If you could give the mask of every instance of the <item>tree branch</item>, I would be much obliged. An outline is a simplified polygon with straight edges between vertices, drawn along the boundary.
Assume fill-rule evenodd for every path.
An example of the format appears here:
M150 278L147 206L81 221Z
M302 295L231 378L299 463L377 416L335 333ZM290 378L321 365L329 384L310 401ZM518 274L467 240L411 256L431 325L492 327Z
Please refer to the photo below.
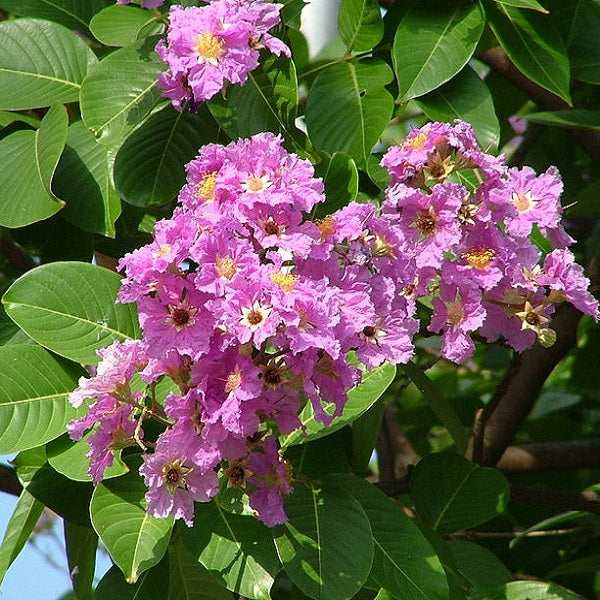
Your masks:
M600 440L577 440L569 441L538 443L525 444L520 446L508 446L498 463L495 466L506 473L515 473L548 469L564 469L585 467L600 468Z
M0 491L13 495L18 496L20 495L23 488L17 476L14 468L8 465L0 464Z

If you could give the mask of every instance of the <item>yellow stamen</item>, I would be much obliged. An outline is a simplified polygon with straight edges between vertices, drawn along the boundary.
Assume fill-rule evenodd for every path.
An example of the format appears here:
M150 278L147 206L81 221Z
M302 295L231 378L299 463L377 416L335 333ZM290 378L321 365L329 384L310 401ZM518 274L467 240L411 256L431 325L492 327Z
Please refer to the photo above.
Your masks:
M197 188L196 195L200 198L204 199L210 202L214 201L215 197L216 183L216 172L212 172L207 174L202 177L201 181L197 184Z
M280 271L276 272L270 273L269 277L272 282L279 286L284 293L288 293L293 290L299 278L298 276L291 274L286 274Z
M475 268L482 269L486 268L495 256L496 252L493 248L477 247L463 253L460 257L467 261L470 266Z
M198 63L202 64L206 63L215 66L219 65L219 60L225 52L223 49L225 42L220 36L210 33L205 32L198 35L193 38L194 44L194 50L198 57Z

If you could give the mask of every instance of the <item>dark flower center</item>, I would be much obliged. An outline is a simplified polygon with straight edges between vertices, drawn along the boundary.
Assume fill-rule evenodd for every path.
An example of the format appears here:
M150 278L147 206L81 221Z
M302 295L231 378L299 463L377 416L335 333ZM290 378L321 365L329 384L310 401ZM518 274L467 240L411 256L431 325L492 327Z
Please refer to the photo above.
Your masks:
M365 326L362 332L365 337L369 338L375 336L376 332L376 331L375 327L371 326Z
M435 229L435 220L431 215L427 214L421 214L417 219L415 223L418 229L424 234L431 234Z
M264 230L267 235L278 235L280 230L279 231L279 227L277 223L273 221L269 221L265 223Z
M173 322L176 326L184 326L189 322L190 318L190 314L188 310L181 308L172 309L171 318Z
M263 320L263 316L259 311L253 310L248 313L247 318L248 323L252 325L256 325L260 324Z

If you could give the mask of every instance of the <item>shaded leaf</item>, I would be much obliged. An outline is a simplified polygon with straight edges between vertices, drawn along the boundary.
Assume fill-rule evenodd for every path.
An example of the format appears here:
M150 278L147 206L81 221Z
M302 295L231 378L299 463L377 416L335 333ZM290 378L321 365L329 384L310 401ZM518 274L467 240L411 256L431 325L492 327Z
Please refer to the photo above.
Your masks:
M528 9L537 11L543 13L549 13L537 0L493 0L497 3L518 8Z
M350 52L354 51L358 52L368 50L378 44L383 35L383 22L379 3L375 0L341 0L338 16L338 28L341 37Z
M78 378L83 372L78 366L56 357L37 345L8 345L0 348L0 454L6 454L35 447L57 437L63 433L67 422L80 414L68 403L68 395L75 388Z
M297 146L302 147L301 132L296 129L294 123L296 116L298 97L296 71L294 62L284 57L270 56L262 60L258 68L248 74L248 82L243 86L231 86L227 88L227 97L216 96L206 104L217 122L231 138L246 137L265 131L280 133L290 142L295 142Z
M92 524L116 565L120 568L128 583L135 583L141 574L160 562L167 549L174 518L156 518L146 512L144 497L147 490L142 478L136 473L130 473L121 477L102 482L95 488L90 507Z
M509 57L519 70L536 83L559 96L570 103L569 85L570 81L570 68L566 50L558 32L548 17L533 11L521 11L514 7L488 2L485 8L488 22L497 38Z
M526 120L550 126L567 127L583 128L595 130L600 130L600 111L596 110L578 109L569 109L571 110L535 112L523 116Z
M280 566L269 529L254 517L237 515L225 511L214 502L203 504L196 504L194 528L182 532L182 538L187 548L198 561L229 589L244 597L256 599L268 599L270 589Z
M2 41L2 49L0 53L0 108L10 110L20 110L48 106L52 104L77 101L82 82L86 74L98 61L86 43L78 36L61 25L48 21L25 18L0 22L0 37Z
M500 128L491 94L485 83L470 67L466 67L455 77L445 84L433 91L415 100L415 102L431 120L451 122L455 119L461 119L471 124L475 131L478 142L486 150L497 149L500 137Z
M95 350L108 345L115 340L123 340L138 336L139 328L134 304L116 304L115 300L120 284L119 274L97 266L72 261L50 263L31 270L15 281L2 298L7 314L34 340L56 353L81 363L94 365L99 360Z
M441 535L476 526L493 518L503 512L509 499L509 489L507 480L501 472L493 468L483 467L470 462L458 454L439 453L426 456L417 465L411 475L411 495L418 513L423 522Z
M323 178L326 200L322 203L315 206L313 213L313 218L319 218L332 213L345 206L355 199L358 193L359 177L355 161L349 156L341 152L336 152L332 155L320 151L321 161L315 166L315 176Z
M393 98L383 87L391 81L393 75L388 65L380 59L367 59L355 62L349 61L323 69L316 77L309 94L306 109L306 122L311 140L316 148L330 153L343 152L348 154L364 169L371 151L388 123L393 109Z
M164 26L158 22L156 13L131 5L113 5L105 8L96 14L90 23L90 29L93 35L102 43L109 46L125 46L136 41L141 36L161 33Z
M412 6L399 23L394 39L392 53L394 67L403 101L420 96L434 89L449 80L463 68L474 52L483 30L485 21L479 4L460 0L450 0L442 4L434 0L421 0Z
M373 485L355 476L347 474L334 474L326 477L325 481L331 482L348 492L361 504L370 522L374 544L374 554L371 578L380 586L394 596L403 600L422 600L451 599L444 569L433 548L415 524L395 502Z
M117 190L124 200L135 206L164 205L174 200L186 180L184 165L196 156L200 147L214 139L217 134L212 118L204 111L199 115L193 115L186 111L178 112L169 105L153 115L138 128L124 143L120 148L115 159L114 170L115 183Z
M88 526L83 526L65 521L64 528L66 551L69 571L74 591L78 600L90 600L94 597L92 587L96 562L96 553L98 545L98 537L92 528Z
M114 51L98 63L85 79L81 88L81 110L84 123L102 143L116 144L147 116L160 99L160 91L157 86L157 77L165 67L154 50L158 38L152 37Z
M96 587L94 596L95 600L164 600L169 597L169 566L168 561L163 559L158 565L140 575L137 581L133 584L128 583L117 566L113 565L102 578Z
M565 3L565 8L572 11L573 17L569 27L567 44L573 78L578 80L596 84L600 84L600 46L598 42L598 32L600 28L600 0L575 0L570 3ZM560 25L564 25L564 21L559 21Z
M115 222L121 211L121 201L113 186L112 179L111 156L106 146L99 144L92 133L85 127L82 121L78 121L69 127L66 147L57 168L54 184L57 194L68 203L62 213L63 218L86 231L115 237Z
M344 490L324 482L320 489L300 484L295 486L294 492L288 497L285 506L289 521L273 530L274 537L278 552L288 576L303 593L313 599L344 600L355 595L365 582L369 574L373 560L373 545L371 529L366 514L358 502Z
M0 187L4 190L0 200L0 225L13 228L20 227L48 218L64 207L64 202L58 199L51 189L52 178L67 138L67 114L64 106L58 105L51 108L42 120L37 131L24 130L16 132L0 141L0 157L3 167L0 171Z
M395 378L396 370L395 366L386 362L381 365L364 373L360 384L348 391L348 400L341 415L335 419L329 427L325 427L321 422L316 420L310 402L305 407L298 416L306 430L299 429L280 438L282 447L309 441L328 435L351 423L371 407L390 385ZM330 414L334 406L330 405Z
M179 540L169 546L170 584L169 600L231 600L232 594L217 582L216 578L204 567L200 564L185 546Z

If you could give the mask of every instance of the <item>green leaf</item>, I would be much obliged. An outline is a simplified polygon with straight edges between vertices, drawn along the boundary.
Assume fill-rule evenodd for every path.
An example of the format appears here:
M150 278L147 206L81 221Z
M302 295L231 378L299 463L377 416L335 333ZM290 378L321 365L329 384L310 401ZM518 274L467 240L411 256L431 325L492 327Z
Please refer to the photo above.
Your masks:
M315 206L313 217L319 218L332 213L352 202L358 194L359 176L355 161L348 155L337 151L331 156L324 152L319 152L321 160L315 167L315 175L322 178L325 188L326 202Z
M135 6L127 5L113 5L105 8L93 17L90 23L90 29L93 35L102 43L109 46L125 46L135 41L144 34L149 35L161 33L163 29L163 25L159 23L156 13Z
M522 12L514 7L488 2L485 7L488 22L497 38L509 57L519 70L537 84L562 98L570 104L570 68L566 50L559 34L547 16L531 11Z
M398 25L393 44L392 55L394 67L400 90L400 96L404 102L429 92L449 80L463 68L471 57L482 34L485 22L482 10L478 3L449 0L441 4L436 0L421 0L410 9Z
M157 518L146 513L144 497L147 490L142 478L138 474L130 473L121 477L102 482L95 488L90 507L92 524L116 565L120 568L129 583L134 583L142 573L160 562L167 549L173 524L173 518Z
M376 403L362 415L354 421L351 425L352 448L350 461L352 466L352 471L359 476L367 476L375 447L380 436L385 407L385 401L382 399Z
M536 0L493 0L499 4L510 6L518 8L534 10L545 14L549 12Z
M367 580L373 561L373 541L369 521L361 505L345 490L324 482L320 489L300 484L296 485L294 491L288 498L285 506L289 521L275 529L273 533L278 552L287 574L296 586L306 595L317 600L345 600L354 596Z
M597 218L600 214L600 180L596 180L588 186L583 189L575 198L574 205L568 209L568 215L578 215L590 218Z
M50 263L31 270L15 281L2 298L7 314L34 340L56 353L84 364L96 364L99 360L95 350L108 345L115 340L126 340L137 336L139 331L135 307L131 304L115 304L115 298L120 285L119 274L97 266L72 261Z
M0 111L0 127L5 127L13 123L17 122L21 122L25 123L29 125L33 128L37 129L40 125L41 120L37 118L22 114L5 111Z
M423 522L441 535L477 526L503 513L509 498L509 488L507 480L501 472L492 468L482 467L469 461L457 454L438 453L426 456L417 465L411 475L411 495L418 513Z
M141 574L135 584L131 584L126 581L118 567L114 565L110 568L97 585L94 596L95 600L164 600L169 597L169 566L167 560L162 560L157 566Z
M559 565L550 571L547 576L552 578L569 575L584 573L595 573L598 571L600 563L600 554L592 554L581 558L565 562Z
M491 94L485 83L470 67L466 67L458 75L442 86L431 92L415 100L415 102L431 120L451 122L458 118L470 123L474 128L479 144L486 150L496 150L500 139L500 128Z
M470 542L462 540L448 541L447 544L454 560L454 566L465 579L475 588L488 588L494 586L498 586L511 581L512 575L496 555L480 545Z
M39 346L22 344L0 347L0 454L6 454L35 447L57 437L63 433L67 422L78 416L78 412L68 403L68 395L74 388L83 371L75 365L54 356Z
M570 109L571 110L535 112L523 116L526 120L550 126L582 128L596 130L600 130L600 111L596 110L578 109Z
M103 144L116 144L147 116L160 99L160 91L157 86L157 77L165 67L154 50L157 40L154 36L115 51L102 60L86 77L81 88L81 110L84 123Z
M269 529L254 517L236 515L225 511L214 502L203 504L196 504L194 527L182 533L183 542L193 555L206 568L227 588L244 597L255 599L268 599L270 589L280 566Z
M78 100L81 84L87 72L93 67L97 60L90 48L79 36L60 25L52 22L32 19L16 19L0 23L0 37L3 41L0 62L0 108L8 110L21 110L42 107L57 103L73 102Z
M0 584L2 583L7 571L10 566L20 553L31 534L41 515L44 505L35 498L25 489L21 493L21 494L10 519L8 522L0 548Z
M74 591L78 600L92 600L93 596L92 584L93 584L98 542L98 537L92 528L65 521L64 526L65 542L69 571Z
M82 440L76 442L71 440L69 436L65 434L46 445L48 461L51 466L58 472L74 481L91 482L91 477L88 473L90 459L86 456L91 447L87 444L87 438L93 433L89 432ZM106 469L103 475L103 479L107 479L120 476L128 472L130 468L117 456L111 466Z
M571 592L564 588L550 582L530 581L515 581L474 596L472 600L583 600L582 597Z
M277 58L270 56L263 60L257 69L248 74L248 82L243 86L230 86L227 90L227 98L216 96L208 102L209 109L218 123L232 139L251 136L264 131L280 133L290 142L294 141L299 146L301 133L296 129L294 123L296 116L298 97L295 63L284 57Z
M564 3L564 9L572 11L573 17L568 32L567 43L573 78L582 81L594 84L600 84L600 46L598 42L598 32L600 28L600 0L576 0L570 3ZM564 20L558 22L563 25Z
M58 105L52 107L42 120L38 131L23 130L18 131L0 141L0 157L3 167L0 173L0 187L4 190L0 201L0 225L13 228L21 227L48 218L63 208L64 202L58 199L51 189L52 178L67 138L67 114L64 106Z
M280 438L282 447L290 446L295 444L302 443L329 435L334 432L351 423L370 408L386 390L395 378L396 372L396 367L386 362L379 366L363 373L362 382L348 392L348 400L345 405L342 415L336 418L329 427L325 427L321 422L316 420L310 402L303 408L299 417L306 430L298 429L291 433ZM329 405L330 413L334 406Z
M396 503L373 485L355 476L347 474L334 474L326 477L325 481L333 483L348 492L360 503L368 518L371 526L374 544L374 554L371 578L380 586L394 596L403 600L450 600L448 585L443 567L433 548L416 525Z
M388 65L380 59L367 59L359 61L349 61L323 69L316 77L309 94L306 109L306 122L310 137L315 147L330 153L341 152L347 153L364 169L371 151L388 123L393 109L393 98L384 88L392 79L393 75Z
M383 36L383 23L379 3L375 0L341 0L338 16L338 30L349 52L358 52L371 49L379 43Z
M216 578L204 567L200 564L179 539L169 547L170 582L170 592L168 600L231 600L231 593L217 582Z
M121 211L121 201L112 184L111 156L106 147L98 143L93 135L84 125L82 121L77 121L69 127L67 143L58 165L54 180L54 186L59 197L68 202L61 215L64 219L86 231L115 237L115 222Z
M95 13L107 6L107 0L88 0L84 1L78 0L0 0L0 7L7 11L23 17L32 17L56 22L69 28L81 31L87 31L90 20Z
M114 171L115 183L117 190L124 200L135 206L164 205L174 200L179 190L186 181L184 165L197 155L199 147L215 139L217 132L211 117L204 110L201 115L192 115L187 111L177 112L169 105L153 115L146 121L128 138L120 148L115 159Z

